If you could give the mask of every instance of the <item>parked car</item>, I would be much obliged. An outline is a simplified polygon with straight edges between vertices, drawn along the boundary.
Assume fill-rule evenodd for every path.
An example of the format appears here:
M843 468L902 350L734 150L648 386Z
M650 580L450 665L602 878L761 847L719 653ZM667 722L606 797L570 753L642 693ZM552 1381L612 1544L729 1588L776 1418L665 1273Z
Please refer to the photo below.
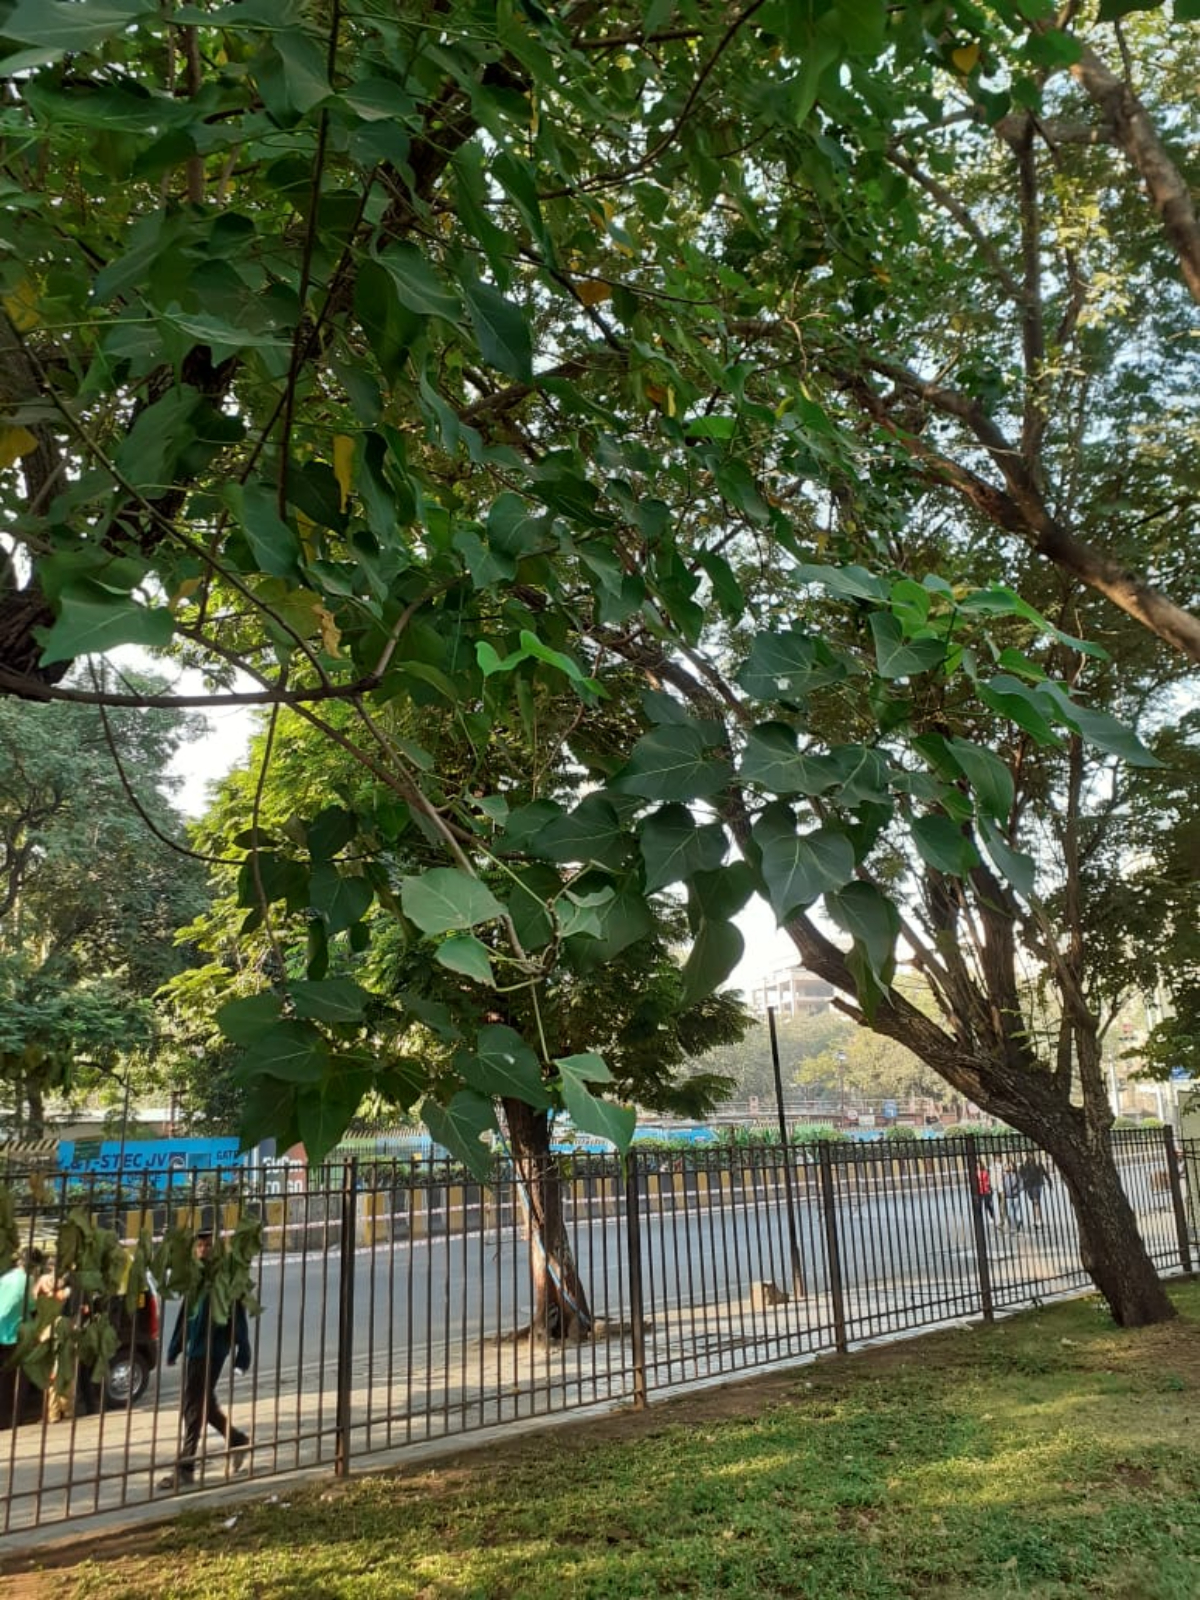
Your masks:
M117 1350L110 1361L104 1384L105 1405L109 1407L123 1408L136 1403L144 1393L159 1360L162 1320L162 1302L157 1286L150 1276L146 1288L139 1294L135 1308L131 1312L123 1295L113 1296L109 1301L108 1314L118 1338Z

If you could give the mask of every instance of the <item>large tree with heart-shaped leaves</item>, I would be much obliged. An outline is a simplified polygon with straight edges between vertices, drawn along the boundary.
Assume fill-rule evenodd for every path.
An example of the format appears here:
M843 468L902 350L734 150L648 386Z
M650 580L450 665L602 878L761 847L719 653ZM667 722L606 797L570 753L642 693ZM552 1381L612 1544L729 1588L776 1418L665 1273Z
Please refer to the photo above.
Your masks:
M0 262L0 441L9 552L0 585L0 689L36 700L88 696L62 682L69 662L120 643L175 650L208 672L212 698L287 707L352 757L366 777L353 805L316 795L284 848L252 826L240 881L249 917L269 934L281 906L310 921L309 967L235 1022L260 1094L256 1131L329 1140L366 1065L353 1041L370 999L330 1000L330 949L369 941L368 908L386 900L442 966L523 997L531 1097L565 1102L581 1125L627 1132L598 1051L553 1052L541 1012L557 971L618 958L648 932L647 894L685 893L693 940L683 982L694 997L721 983L740 953L736 911L764 892L803 955L856 1013L1053 1152L1075 1200L1087 1264L1122 1322L1169 1314L1110 1157L1077 873L1091 818L1120 764L1154 759L1117 717L1154 711L1156 686L1200 658L1193 580L1171 530L1195 503L1183 438L1200 238L1188 188L1195 106L1185 98L1192 4L1099 25L1036 0L938 4L533 0L254 0L164 8L148 0L7 0L0 13L6 255ZM427 1118L473 1160L514 1068L463 1020L454 1077L428 1083ZM1052 1037L1022 1011L1024 959L1049 972L1059 1000ZM414 838L429 855L423 868L387 883L360 846ZM892 984L901 934L938 1002L930 1017ZM589 791L570 806L527 781L564 753ZM454 722L461 756L447 767L422 723Z

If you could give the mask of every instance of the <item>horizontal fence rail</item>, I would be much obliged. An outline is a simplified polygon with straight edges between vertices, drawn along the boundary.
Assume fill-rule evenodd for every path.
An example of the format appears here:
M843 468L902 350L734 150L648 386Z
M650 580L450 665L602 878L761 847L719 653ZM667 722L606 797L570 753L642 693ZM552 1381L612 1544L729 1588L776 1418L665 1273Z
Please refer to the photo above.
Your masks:
M166 1358L181 1303L161 1303L151 1286L131 1311L124 1298L65 1301L68 1314L109 1317L116 1346L105 1379L76 1371L63 1404L9 1371L0 1375L0 1534L27 1530L217 1484L236 1472L258 1479L311 1467L341 1474L383 1452L583 1407L644 1402L656 1392L980 1316L985 1318L1089 1288L1065 1186L1046 1157L1011 1136L889 1143L723 1146L616 1156L558 1156L538 1175L501 1160L485 1186L448 1163L353 1160L281 1186L277 1173L239 1168L122 1180L30 1170L7 1175L24 1246L51 1250L61 1221L74 1210L128 1242L175 1227L229 1234L247 1216L261 1222L263 1248L256 1259L249 1373L227 1361L215 1375ZM1152 1260L1163 1275L1192 1270L1199 1217L1200 1143L1176 1147L1168 1129L1114 1133L1117 1167ZM530 1232L535 1183L555 1195L562 1236L543 1244ZM186 1437L197 1421L207 1422L190 1465ZM214 1377L206 1417L195 1399Z

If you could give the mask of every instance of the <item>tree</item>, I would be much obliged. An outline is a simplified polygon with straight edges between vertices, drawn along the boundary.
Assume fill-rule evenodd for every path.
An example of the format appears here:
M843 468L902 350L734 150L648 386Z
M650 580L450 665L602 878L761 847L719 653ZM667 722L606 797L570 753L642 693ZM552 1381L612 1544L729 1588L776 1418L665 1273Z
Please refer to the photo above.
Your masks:
M314 1115L301 1111L295 1130L314 1151L336 1139L369 1087L407 1113L429 1087L461 1077L497 1103L536 1244L530 1263L535 1293L533 1328L552 1337L585 1336L592 1326L588 1292L573 1261L558 1164L551 1154L551 1118L556 1102L538 1056L524 1041L537 1036L545 1058L576 1063L581 1083L602 1075L614 1096L654 1109L702 1116L729 1085L703 1070L680 1074L711 1048L738 1039L751 1021L736 994L687 996L675 951L687 935L683 909L658 896L632 940L607 959L555 966L533 1000L527 984L500 988L489 982L492 947L452 936L434 948L404 916L390 888L427 863L429 844L412 830L386 842L356 834L356 865L378 889L374 903L363 915L362 949L332 947L326 976L311 981L313 943L324 938L303 902L246 917L237 888L255 876L307 885L305 858L318 828L331 840L348 832L352 812L325 806L310 831L299 819L314 795L363 809L376 803L359 767L296 717L284 713L271 736L257 737L248 764L223 780L196 836L211 862L215 896L186 934L213 962L180 972L164 992L207 1058L209 1075L245 1087L241 1063L224 1061L214 1016L235 1034L248 1025L253 1042L261 1015L276 1015L272 990L302 995L303 1015L343 1024L343 1044L360 1061L386 1061L388 1071L343 1073ZM432 715L424 718L424 739L439 748L442 777L471 760L470 750L453 750L455 723ZM261 1086L251 1082L247 1126L278 1127L278 1087L260 1110ZM465 1138L453 1119L432 1106L429 1124L453 1151ZM609 1135L627 1140L633 1114L616 1107L600 1109ZM571 774L544 770L534 782L543 793L571 789ZM520 766L527 801L537 751L529 750ZM532 903L516 913L527 940L538 908ZM478 1041L475 1060L464 1059L460 1043L466 1034ZM562 1098L578 1111L579 1095L569 1078ZM539 872L538 893L556 873L546 866Z
M68 704L42 708L11 699L0 702L0 880L4 884L0 922L0 1078L13 1094L18 1130L37 1138L45 1132L45 1094L99 1084L152 1045L155 1033L150 996L180 962L172 944L177 923L197 909L203 890L199 877L164 841L182 842L182 826L164 794L166 764L189 731L186 719L124 710L111 712L107 730L93 708ZM144 824L130 805L130 792L165 840L148 838Z
M253 837L240 894L260 924L282 903L316 930L305 977L278 963L279 1009L236 1013L258 1120L326 1142L372 1068L354 1044L367 1002L343 1026L318 1010L332 947L369 939L368 906L389 895L442 962L536 1001L560 967L632 948L658 890L685 884L692 944L683 983L694 999L720 984L741 953L733 915L765 891L803 956L873 1028L911 1048L957 1089L1047 1144L1076 1200L1087 1264L1123 1322L1169 1314L1109 1158L1076 895L1055 926L1027 847L1061 810L1071 897L1094 748L1137 763L1151 758L1116 718L1121 671L1097 670L1097 634L1127 657L1121 615L1085 602L1099 593L1194 663L1200 624L1143 572L1193 583L1155 524L1194 503L1184 455L1163 450L1190 384L1172 330L1195 293L1196 226L1183 177L1193 104L1137 95L1138 50L1170 46L1155 92L1183 82L1191 35L1154 17L1113 36L1037 6L795 5L445 6L224 8L171 20L136 0L93 14L20 0L7 14L12 252L3 265L6 485L21 546L0 599L0 684L10 693L61 700L65 665L89 647L177 644L239 698L294 711L357 760L376 786L345 822L303 818L301 859ZM505 1073L469 1033L429 1092L428 1117L473 1160ZM533 1036L538 1085L602 1130L621 1124L589 1086L610 1080L597 1051L554 1056ZM573 760L591 793L510 803L512 753ZM1023 952L1052 972L1065 1019L1047 1053L1021 1013ZM359 838L393 845L411 830L430 855L396 887L359 866ZM895 943L911 901L908 928L940 1010L931 1018L894 987ZM443 769L419 722L436 711L456 723L472 759ZM1149 419L1125 476L1104 472L1113 434L1141 404ZM853 942L846 954L810 914L816 901ZM574 697L578 714L545 733L539 713ZM1163 228L1133 227L1144 183ZM587 714L601 702L618 712L590 742ZM416 726L389 728L392 706L412 708Z

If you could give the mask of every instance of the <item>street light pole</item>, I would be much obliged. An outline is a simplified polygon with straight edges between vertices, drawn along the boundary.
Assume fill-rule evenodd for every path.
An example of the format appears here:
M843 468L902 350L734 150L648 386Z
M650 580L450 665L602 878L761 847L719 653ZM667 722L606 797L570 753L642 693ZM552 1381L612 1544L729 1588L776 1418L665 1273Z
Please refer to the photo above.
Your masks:
M846 1120L845 1068L847 1059L846 1053L839 1050L836 1054L836 1060L838 1064L839 1088L839 1100L840 1116L843 1124Z

